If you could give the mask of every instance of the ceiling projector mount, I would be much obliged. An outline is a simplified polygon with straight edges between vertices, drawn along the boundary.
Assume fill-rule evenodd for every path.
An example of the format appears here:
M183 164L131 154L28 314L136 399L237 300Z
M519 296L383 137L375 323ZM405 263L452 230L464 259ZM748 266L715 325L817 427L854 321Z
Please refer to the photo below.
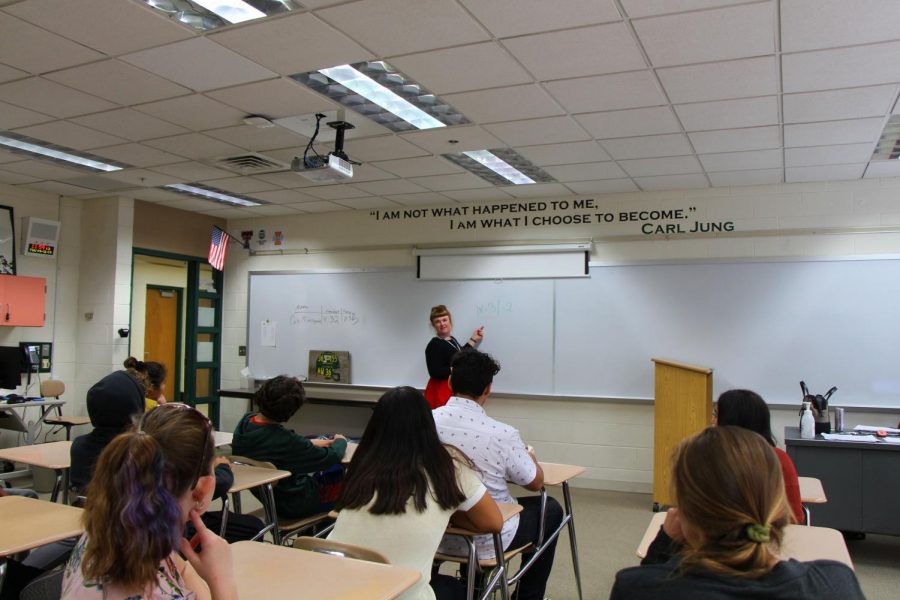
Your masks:
M313 145L319 132L320 122L326 115L317 112L315 130L307 145L303 157L295 157L291 164L291 170L313 181L320 182L342 181L353 177L353 164L360 165L361 163L350 160L344 149L345 131L355 127L351 123L341 120L327 122L327 126L334 128L336 133L334 150L323 156L316 151Z

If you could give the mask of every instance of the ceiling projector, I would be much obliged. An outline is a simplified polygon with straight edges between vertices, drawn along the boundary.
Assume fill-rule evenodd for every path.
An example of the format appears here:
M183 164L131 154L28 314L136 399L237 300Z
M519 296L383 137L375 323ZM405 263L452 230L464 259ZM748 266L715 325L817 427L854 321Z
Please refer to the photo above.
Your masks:
M303 157L295 157L291 164L291 170L314 182L330 182L347 180L353 177L353 163L343 149L345 130L355 128L352 124L345 121L334 121L326 124L336 130L335 149L324 156L319 155L312 147L319 130L319 122L325 115L317 114L316 130L309 142Z

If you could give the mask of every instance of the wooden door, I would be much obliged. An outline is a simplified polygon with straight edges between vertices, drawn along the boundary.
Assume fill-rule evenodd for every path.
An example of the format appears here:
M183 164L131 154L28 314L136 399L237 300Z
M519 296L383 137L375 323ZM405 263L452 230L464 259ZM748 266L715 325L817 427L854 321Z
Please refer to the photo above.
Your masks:
M179 327L180 289L164 289L147 287L146 294L144 354L143 360L159 362L165 365L167 370L166 389L166 398L170 400L177 400L177 383L175 376L177 369L177 356Z

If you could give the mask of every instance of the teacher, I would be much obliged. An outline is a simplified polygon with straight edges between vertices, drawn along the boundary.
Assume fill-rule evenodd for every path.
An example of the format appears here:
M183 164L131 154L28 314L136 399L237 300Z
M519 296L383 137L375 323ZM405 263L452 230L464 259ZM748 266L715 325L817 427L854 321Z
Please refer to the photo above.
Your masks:
M452 394L449 384L451 357L465 347L474 348L483 339L484 326L477 328L464 346L460 345L456 338L451 335L452 325L452 317L446 306L442 304L432 307L430 315L430 322L435 331L435 337L431 339L426 348L425 353L428 372L430 377L425 390L425 397L432 409L438 408L445 405Z

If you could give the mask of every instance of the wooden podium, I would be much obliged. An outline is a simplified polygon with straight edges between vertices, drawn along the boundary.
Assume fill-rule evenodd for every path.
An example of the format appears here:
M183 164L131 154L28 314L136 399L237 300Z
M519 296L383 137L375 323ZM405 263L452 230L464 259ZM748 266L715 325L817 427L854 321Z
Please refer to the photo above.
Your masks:
M671 496L671 454L682 440L698 433L712 423L712 369L658 358L654 358L655 368L654 465L653 492L654 512L662 505L672 505L674 500Z

